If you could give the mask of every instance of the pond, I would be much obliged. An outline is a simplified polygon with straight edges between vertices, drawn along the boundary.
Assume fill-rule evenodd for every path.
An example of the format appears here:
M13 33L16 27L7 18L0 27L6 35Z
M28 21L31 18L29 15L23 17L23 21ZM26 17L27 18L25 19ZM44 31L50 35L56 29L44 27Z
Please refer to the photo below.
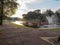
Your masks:
M51 25L45 25L39 27L41 28L60 28L60 25L53 24Z

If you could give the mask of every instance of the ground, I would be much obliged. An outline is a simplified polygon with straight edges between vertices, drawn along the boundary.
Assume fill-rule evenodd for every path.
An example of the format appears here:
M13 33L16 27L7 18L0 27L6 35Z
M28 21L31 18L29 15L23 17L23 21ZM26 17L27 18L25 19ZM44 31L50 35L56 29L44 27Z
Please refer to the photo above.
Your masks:
M52 44L47 42L47 41L42 40L40 37L51 37L60 36L60 30L48 30L44 29L46 30L42 29L39 29L35 28L37 29L31 28L22 28L16 25L12 24L7 24L2 27L0 27L2 34L2 38L0 38L2 42L2 45L52 45Z

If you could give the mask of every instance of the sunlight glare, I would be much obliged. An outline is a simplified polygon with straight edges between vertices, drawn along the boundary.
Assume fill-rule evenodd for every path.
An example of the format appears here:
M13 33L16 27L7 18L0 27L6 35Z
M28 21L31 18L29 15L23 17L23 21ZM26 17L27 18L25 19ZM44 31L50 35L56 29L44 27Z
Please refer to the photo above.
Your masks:
M22 21L14 21L16 22L11 22L18 25L22 25L23 27Z
M22 14L26 14L28 11L27 12L28 9L24 2L20 0L17 0L17 3L21 6L18 6L18 9L17 9L15 14L10 17L16 17L23 18L22 15Z

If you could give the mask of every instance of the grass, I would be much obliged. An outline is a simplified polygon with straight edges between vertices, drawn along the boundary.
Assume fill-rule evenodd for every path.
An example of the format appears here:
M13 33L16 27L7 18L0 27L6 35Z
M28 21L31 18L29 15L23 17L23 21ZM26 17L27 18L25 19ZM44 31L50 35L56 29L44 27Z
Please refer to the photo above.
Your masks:
M14 26L16 26L22 28L33 28L31 27L26 26L22 25L18 25L13 23L10 23Z
M53 28L55 29L50 29L53 30L60 30L60 28Z
M11 23L12 25L22 28L29 28L38 29L40 28L35 28L27 26L22 25L18 25L13 23ZM60 28L52 28L50 29L43 29L46 30L60 30Z
M50 28L52 29L48 28L42 29L44 28L40 29L43 30L60 30L60 28Z
M42 30L60 30L60 28L56 28L46 29L42 29L30 27L22 25L18 25L13 23L10 24L14 24L12 25L22 28L32 28L36 30L39 30L37 29Z

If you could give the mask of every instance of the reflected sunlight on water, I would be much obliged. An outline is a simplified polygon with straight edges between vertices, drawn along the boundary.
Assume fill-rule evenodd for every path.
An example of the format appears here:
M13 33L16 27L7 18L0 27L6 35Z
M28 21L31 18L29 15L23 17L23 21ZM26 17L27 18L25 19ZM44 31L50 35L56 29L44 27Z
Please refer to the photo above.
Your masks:
M22 25L23 26L22 22L23 23L22 21L14 21L16 22L11 22L18 25Z

